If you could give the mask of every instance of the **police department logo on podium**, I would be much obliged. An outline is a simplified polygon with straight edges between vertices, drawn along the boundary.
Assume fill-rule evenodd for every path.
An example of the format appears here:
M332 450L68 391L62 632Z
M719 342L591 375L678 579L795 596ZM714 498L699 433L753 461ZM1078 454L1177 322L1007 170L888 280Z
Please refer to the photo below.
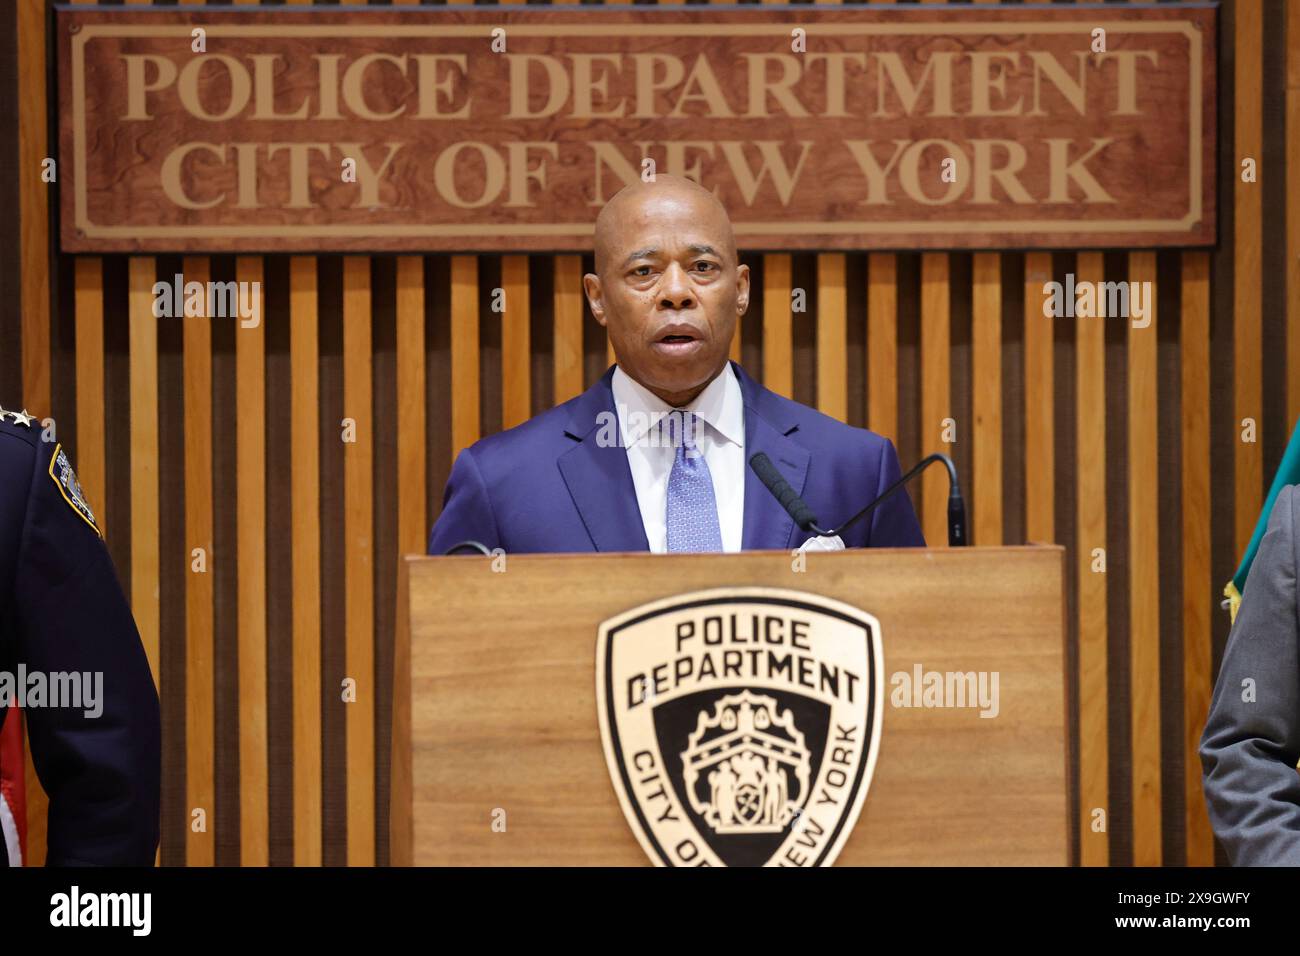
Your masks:
M597 650L597 700L602 740L613 784L629 824L653 863L668 866L822 866L834 862L858 817L870 783L879 745L883 700L883 659L877 619L847 604L805 592L764 588L732 588L689 593L632 609L600 625Z

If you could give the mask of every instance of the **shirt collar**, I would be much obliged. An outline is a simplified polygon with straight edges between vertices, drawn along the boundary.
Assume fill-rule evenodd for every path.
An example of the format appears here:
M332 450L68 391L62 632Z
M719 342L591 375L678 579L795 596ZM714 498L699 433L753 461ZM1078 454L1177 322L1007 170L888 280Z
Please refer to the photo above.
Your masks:
M684 410L692 412L711 427L725 441L744 447L744 411L743 394L729 361L722 370ZM673 408L616 366L611 384L625 447L631 447L649 432Z

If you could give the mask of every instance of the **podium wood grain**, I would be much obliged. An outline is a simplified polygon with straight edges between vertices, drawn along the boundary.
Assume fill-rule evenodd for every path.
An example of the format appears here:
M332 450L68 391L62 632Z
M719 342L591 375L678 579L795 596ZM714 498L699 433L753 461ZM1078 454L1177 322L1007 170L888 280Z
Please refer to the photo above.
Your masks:
M837 865L1063 865L1068 863L1068 748L1063 589L1064 551L1058 546L870 551L808 554L805 572L795 572L786 552L750 552L728 555L510 555L502 573L485 557L406 558L401 570L394 709L392 859L398 865L644 865L649 863L622 814L602 752L595 703L595 650L599 622L638 605L680 593L732 585L806 590L856 605L880 620L885 658L884 722L877 766L860 819ZM899 708L892 706L890 676L919 664L927 671L999 671L1000 713L983 719L977 709ZM502 810L505 832L493 829Z

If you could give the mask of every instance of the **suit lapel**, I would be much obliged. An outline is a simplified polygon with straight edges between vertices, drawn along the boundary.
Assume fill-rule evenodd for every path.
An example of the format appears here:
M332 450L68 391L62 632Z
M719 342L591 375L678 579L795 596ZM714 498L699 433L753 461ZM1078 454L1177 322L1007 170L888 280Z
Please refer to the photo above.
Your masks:
M649 550L625 447L621 445L619 428L610 385L612 374L612 367L600 381L575 401L567 434L578 442L573 448L561 454L558 460L559 469L595 549L600 552L645 551ZM614 436L612 442L598 441L601 434ZM601 428L612 420L612 426ZM605 412L613 419L602 417Z
M744 550L782 550L790 547L794 530L794 521L748 466L749 459L759 452L765 452L784 477L799 494L803 494L811 453L788 437L798 426L783 419L779 403L768 401L769 393L754 381L737 365L732 363L745 398L745 480L742 546Z

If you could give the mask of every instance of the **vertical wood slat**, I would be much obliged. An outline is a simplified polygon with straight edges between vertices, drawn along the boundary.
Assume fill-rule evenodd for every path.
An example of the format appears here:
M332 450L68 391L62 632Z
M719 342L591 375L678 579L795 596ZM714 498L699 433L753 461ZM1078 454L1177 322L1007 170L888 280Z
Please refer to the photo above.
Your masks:
M161 689L160 660L160 509L159 496L158 337L157 320L153 313L153 287L156 276L156 260L151 257L132 257L128 267L128 311L129 333L131 468L131 607L156 687Z
M1109 743L1107 574L1095 568L1094 549L1106 550L1106 391L1105 318L1076 318L1076 378L1075 413L1077 440L1076 471L1076 570L1078 641L1078 660L1080 863L1085 866L1106 866L1109 862ZM1076 270L1079 283L1104 281L1104 259L1100 252L1079 253ZM1100 810L1107 825L1101 830L1094 830L1094 812Z
M974 326L972 348L974 387L973 397L975 470L974 506L975 510L974 545L996 545L1002 543L1002 448L1001 349L1001 274L1002 256L998 253L976 253L973 260L972 319ZM976 2L996 3L1000 0L976 0Z
M369 257L352 255L343 259L343 384L345 417L355 422L355 441L344 443L345 609L345 676L355 681L356 699L347 705L346 734L347 798L347 859L350 866L373 866L375 861L375 835L374 738L376 694L374 659L373 494L372 335L371 330L371 263Z
M582 261L579 255L556 255L553 264L553 365L554 373L553 400L556 405L580 394L584 390L583 369L583 338L584 304Z
M346 710L346 753L347 861L350 866L374 865L373 731L376 693L373 676L373 509L372 329L371 320L371 259L354 255L343 258L343 382L344 416L356 422L356 443L344 444L344 569L349 586L345 601L345 674L356 682L356 699ZM364 5L368 0L340 0L345 4ZM474 400L477 408L478 390L474 388Z
M290 259L290 337L292 452L290 464L290 480L294 506L291 516L292 558L293 775L294 863L299 866L320 866L322 861L322 807L320 533L319 527L320 485L317 259L309 256Z
M183 372L185 395L185 444L186 532L189 549L202 548L205 571L195 573L192 563L186 580L187 650L187 722L185 730L188 815L200 808L206 819L206 830L195 832L193 816L187 816L186 866L213 866L215 862L216 829L215 628L215 553L214 436L212 428L213 371L213 318L204 308L203 316L183 319ZM211 264L209 258L190 256L181 262L185 281L209 282ZM177 0L182 5L199 5L207 0Z
M397 554L424 554L428 535L426 476L426 363L424 258L413 255L398 257L396 265L396 320L397 518ZM409 693L409 632L404 625L404 610L407 605L404 567L399 558L396 574L393 656L391 742L409 739L410 698ZM388 843L390 866L410 861L403 855L413 840L409 830L401 831L402 809L397 802L402 794L410 794L410 753L390 747L390 826Z
M1233 5L1235 21L1234 54L1233 154L1235 158L1233 210L1234 232L1233 253L1233 359L1234 419L1238 433L1234 448L1235 556L1243 556L1261 511L1263 498L1262 421L1262 192L1261 182L1243 183L1240 164L1247 158L1256 160L1259 180L1273 173L1262 166L1262 91L1263 3L1246 3ZM1255 422L1255 441L1241 441L1242 421L1248 418Z
M473 444L481 436L480 397L478 290L478 259L471 255L453 255L451 259L451 350L452 453L453 458L463 449Z
M972 357L973 393L972 397L974 470L971 499L974 509L973 544L981 546L1002 544L1003 531L1001 313L1001 256L996 253L976 253L973 258L972 285Z
M214 554L213 419L212 321L207 315L183 319L183 346L185 525L186 554L173 557L188 562L186 581L186 865L211 867L215 861L216 827L214 642L215 566L225 556ZM187 256L181 264L186 281L206 283L211 278L208 258ZM192 814L199 809L206 819L206 829L196 831Z
M397 259L396 292L397 499L398 545L401 553L424 553L427 539L426 448L425 294L423 257L417 256L402 256Z
M1300 420L1300 188L1287 188L1286 229L1287 272L1286 283L1287 397L1288 433L1293 432ZM1285 169L1292 184L1300 167L1300 0L1288 0L1285 11L1286 27L1286 82L1285 103L1286 148Z
M788 398L793 397L792 285L792 258L790 254L768 254L763 257L764 295L763 300L763 383L765 387Z
M19 0L16 13L18 100L19 241L23 399L27 411L41 419L51 415L51 338L48 190L54 187L42 180L42 163L50 155L47 136L45 0Z
M191 562L186 584L186 649L187 691L198 689L186 702L186 761L188 815L199 808L205 817L205 829L195 833L193 816L187 815L186 866L214 866L216 845L215 610L214 495L212 409L212 319L204 307L202 316L184 316L182 368L185 405L185 442L186 532L189 549L202 548L204 571L196 572ZM191 256L182 260L183 281L207 283L210 279L210 258ZM207 0L177 0L182 5L199 5Z
M582 393L582 320L585 316L582 286L582 255L555 256L553 267L554 285L551 295L551 317L552 335L551 360L555 370L554 403L558 405Z
M159 682L159 507L158 351L157 322L152 309L157 262L151 257L131 257L128 265L131 468L131 604L155 682Z
M923 253L922 258L921 324L921 455L939 451L951 454L951 445L942 441L942 420L951 416L951 339L949 281L950 261L947 253ZM946 479L939 468L931 467L921 477L922 525L928 547L946 546ZM924 3L936 3L944 0L920 0ZM958 169L958 175L966 175L965 169ZM960 429L966 423L957 423Z
M320 866L322 861L321 717L320 592L320 536L318 520L320 492L318 308L317 259L311 255L290 258L290 314L291 416L294 452L291 467L291 485L295 507L291 517L293 613L293 684L294 864L300 866ZM313 0L286 0L286 4L307 5Z
M80 256L75 259L75 297L74 302L77 433L77 466L87 497L103 534L108 535L107 492L106 422L104 414L105 382L103 283L103 261L100 257ZM75 4L93 4L98 0L71 0Z
M1214 590L1211 574L1210 381L1210 255L1204 251L1189 251L1182 253L1182 272L1180 365L1181 385L1181 449L1183 561L1182 588L1183 642L1183 732L1186 863L1190 866L1212 866L1214 862L1214 841L1203 794L1199 741L1209 710L1213 680L1211 654L1212 642L1211 614Z
M78 257L75 266L75 322L76 350L75 355L77 430L76 461L87 499L104 534L108 534L106 482L105 389L103 263L99 257Z
M923 253L921 265L921 413L920 418L921 456L937 452L951 452L951 446L943 438L951 414L949 256L945 253ZM931 547L947 547L947 516L948 478L942 468L931 467L922 475L921 522L927 545Z
M531 416L530 345L530 320L531 315L529 271L529 257L525 255L509 255L501 258L501 280L505 298L504 310L501 314L502 398L502 428L507 429L523 423Z
M898 430L897 329L897 275L896 256L891 253L871 253L868 257L867 296L868 320L867 345L867 422L870 429L896 442Z
M1149 282L1149 324L1143 328L1129 327L1127 350L1128 366L1128 419L1129 575L1132 744L1133 861L1136 866L1160 866L1162 854L1161 808L1160 667L1159 489L1157 353L1156 254L1148 250L1129 254L1129 279L1139 288Z
M974 502L973 545L994 545L1002 543L1001 353L1001 255L997 253L976 253L973 259L972 290L972 375L974 380L972 399L974 458L974 492L970 500ZM976 3L997 3L1001 0L975 0Z
M242 319L225 318L220 321L235 321L237 414L236 423L237 587L241 865L266 866L269 862L269 788L267 698L266 490L265 305L262 258L238 257L236 261L236 280L245 288L256 288L257 325L244 328Z
M1054 458L1055 442L1053 386L1053 320L1043 314L1043 286L1052 276L1051 253L1026 253L1024 271L1024 378L1025 432L1024 436L1026 537L1030 543L1052 543L1055 539L1054 504Z
M823 413L842 421L848 419L847 362L847 307L846 256L842 253L819 253L817 257L818 292L817 297L817 407Z
M1096 280L1099 281L1105 276L1105 268L1104 261L1097 259ZM1082 0L1082 3L1101 3L1101 0ZM1105 600L1105 592L1102 592L1102 600ZM1102 342L1102 349L1104 349L1106 343ZM1101 393L1103 402L1105 393ZM1105 451L1105 446L1102 446L1102 451ZM1104 369L1106 365L1102 364L1102 369ZM1101 679L1105 679L1103 675ZM1080 730L1080 734L1082 734L1082 730ZM1109 811L1108 813L1108 820L1109 818Z

